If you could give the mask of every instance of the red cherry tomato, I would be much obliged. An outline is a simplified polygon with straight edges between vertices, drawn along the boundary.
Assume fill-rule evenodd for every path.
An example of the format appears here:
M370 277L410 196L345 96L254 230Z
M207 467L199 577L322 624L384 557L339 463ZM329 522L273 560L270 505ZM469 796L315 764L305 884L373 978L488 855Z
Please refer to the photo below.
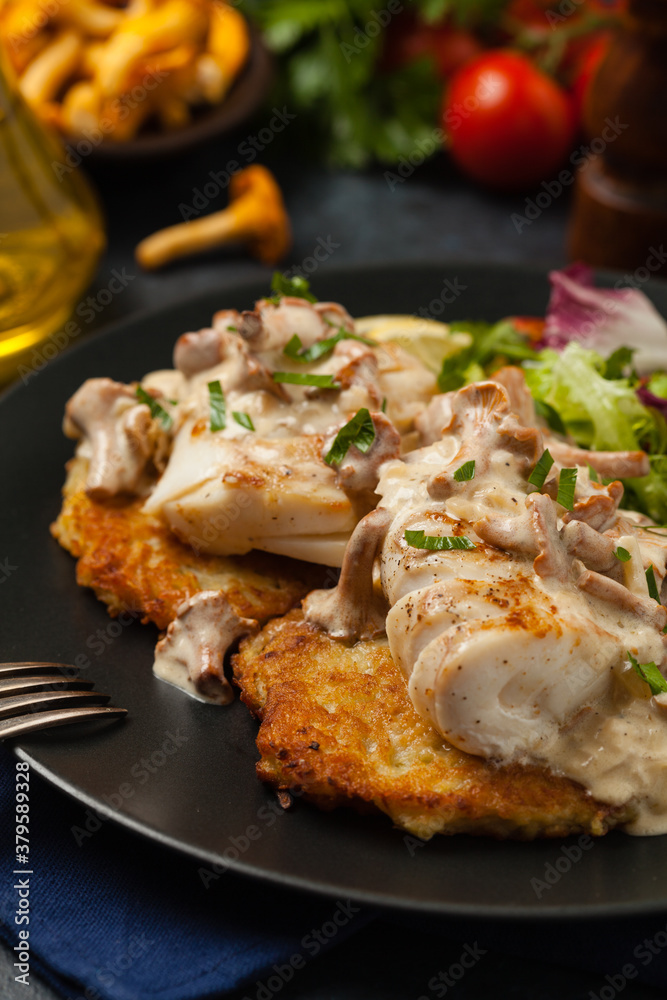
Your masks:
M396 70L424 56L429 56L434 59L439 77L446 80L461 67L482 52L482 47L470 32L448 24L434 25L426 25L412 16L405 16L396 20L388 29L382 63L382 67L387 70Z
M541 72L524 56L515 52L498 50L485 54L469 63L454 76L447 91L443 107L443 127L448 137L451 155L462 170L478 181L500 190L523 190L552 177L565 158L574 138L574 120L568 96L552 79Z
M578 61L571 87L571 94L576 116L578 122L582 121L586 99L594 77L609 47L611 37L608 31L593 40L589 46L583 53Z

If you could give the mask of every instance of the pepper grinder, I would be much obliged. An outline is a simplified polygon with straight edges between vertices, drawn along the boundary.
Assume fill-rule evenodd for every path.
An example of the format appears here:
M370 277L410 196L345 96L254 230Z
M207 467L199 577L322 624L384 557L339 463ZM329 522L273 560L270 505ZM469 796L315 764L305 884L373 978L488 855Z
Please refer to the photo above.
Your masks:
M584 109L583 122L588 141L594 150L603 145L602 151L590 157L577 173L569 237L569 251L572 257L596 266L633 270L638 281L646 280L650 274L667 274L667 0L629 0L627 14L613 35L606 55L592 83Z

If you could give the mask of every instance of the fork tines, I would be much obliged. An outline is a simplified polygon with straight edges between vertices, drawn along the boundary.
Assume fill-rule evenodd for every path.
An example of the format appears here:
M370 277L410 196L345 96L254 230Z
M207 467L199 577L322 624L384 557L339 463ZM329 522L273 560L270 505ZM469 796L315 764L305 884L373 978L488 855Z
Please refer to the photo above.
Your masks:
M43 671L47 669L57 670L64 676L70 676L78 674L81 668L74 665L65 664L42 661L22 661L16 662L0 663L0 677L5 676L13 676L18 674L29 673L33 671Z
M93 682L81 679L78 675L78 668L68 665L53 663L25 661L14 663L0 664L0 740L26 733L59 725L103 717L119 717L126 714L128 710L106 706L110 696L93 691Z

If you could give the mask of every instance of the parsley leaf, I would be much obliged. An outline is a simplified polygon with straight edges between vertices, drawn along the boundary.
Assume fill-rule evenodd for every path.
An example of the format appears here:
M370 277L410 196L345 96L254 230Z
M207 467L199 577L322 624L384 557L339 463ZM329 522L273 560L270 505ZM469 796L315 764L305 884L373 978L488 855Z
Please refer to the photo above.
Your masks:
M541 490L549 472L554 463L554 460L549 451L545 449L528 479L528 483L536 488L533 492Z
M659 604L661 603L655 576L654 567L652 563L647 569L645 574L648 586L649 596L655 600Z
M558 483L557 502L568 510L572 510L574 505L574 498L576 482L579 469L575 468L563 468L560 473Z
M271 283L271 289L276 295L278 302L282 296L287 296L301 298L313 303L319 301L310 291L309 281L297 275L292 278L288 277L279 271L275 271Z
M137 386L135 392L137 399L142 403L148 406L152 417L158 420L166 430L170 429L173 423L171 415L162 407L158 401L141 386Z
M445 17L467 25L493 24L508 0L419 0L380 6L373 0L240 0L241 8L261 29L267 44L281 61L272 100L288 106L297 116L290 126L290 137L300 132L308 147L339 165L357 168L376 160L386 163L399 163L401 157L414 157L417 150L425 156L438 152L443 138L435 129L442 90L435 59L427 54L393 70L379 64L386 42L386 31L401 27L395 13L408 7L435 23ZM394 184L402 183L403 178L396 173Z
M623 563L627 562L631 559L631 555L628 550L620 546L616 548L614 553L617 558Z
M632 666L641 679L649 685L651 692L654 696L658 694L667 692L667 682L656 664L652 662L645 664L639 664L635 657L628 651L627 654Z
M350 446L355 445L360 452L367 453L370 449L375 438L375 429L368 408L361 408L338 432L329 450L324 459L327 464L341 464Z
M458 482L469 481L473 479L475 475L475 460L470 460L465 463L455 471L453 479Z
M250 431L254 432L255 428L251 418L248 413L233 410L232 415L235 421L241 426Z
M226 425L226 401L219 379L208 383L209 397L210 427L210 431L217 431L225 429Z
M591 482L599 483L600 481L599 475L597 471L588 463L587 464L588 466L589 478Z
M426 535L423 530L414 531L406 530L404 536L407 543L412 547L422 549L443 551L460 550L471 550L477 547L467 536L434 536Z
M334 336L315 342L311 347L303 349L300 337L294 334L282 352L293 360L304 363L309 363L315 361L332 352L337 344L342 340L351 339L359 341L367 345L374 346L372 341L349 332L341 328Z
M273 380L278 383L286 383L336 389L340 387L333 375L329 374L320 375L307 373L279 372L273 372Z

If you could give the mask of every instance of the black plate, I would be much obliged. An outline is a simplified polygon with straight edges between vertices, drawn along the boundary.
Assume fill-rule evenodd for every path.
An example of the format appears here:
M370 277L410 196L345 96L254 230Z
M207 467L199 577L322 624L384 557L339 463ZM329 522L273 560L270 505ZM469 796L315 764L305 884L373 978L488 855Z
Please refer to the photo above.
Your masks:
M646 913L667 906L667 838L633 838L616 832L599 841L507 843L465 836L437 838L425 847L392 827L387 817L362 817L344 809L326 815L302 802L281 816L271 809L275 797L254 778L256 725L240 701L225 709L202 705L153 678L151 670L155 630L130 621L124 627L111 621L99 601L76 586L73 561L49 536L47 527L58 511L63 466L73 447L59 431L64 402L86 377L104 375L127 381L170 363L172 344L180 332L207 324L213 311L224 306L246 307L266 290L256 283L210 292L173 308L125 321L77 346L23 386L10 391L0 402L2 425L0 496L0 573L3 623L0 653L3 659L41 659L72 662L82 653L92 662L86 674L119 705L129 708L127 721L93 731L77 726L43 732L21 742L16 749L45 777L101 814L202 860L203 878L214 877L213 863L264 879L373 903L447 914L542 917ZM511 313L541 314L549 292L545 274L524 269L454 263L411 265L367 266L319 275L313 283L318 297L343 301L353 314L428 311L446 318L496 319ZM659 307L667 313L667 285L654 283L646 289ZM99 822L89 813L91 830Z

